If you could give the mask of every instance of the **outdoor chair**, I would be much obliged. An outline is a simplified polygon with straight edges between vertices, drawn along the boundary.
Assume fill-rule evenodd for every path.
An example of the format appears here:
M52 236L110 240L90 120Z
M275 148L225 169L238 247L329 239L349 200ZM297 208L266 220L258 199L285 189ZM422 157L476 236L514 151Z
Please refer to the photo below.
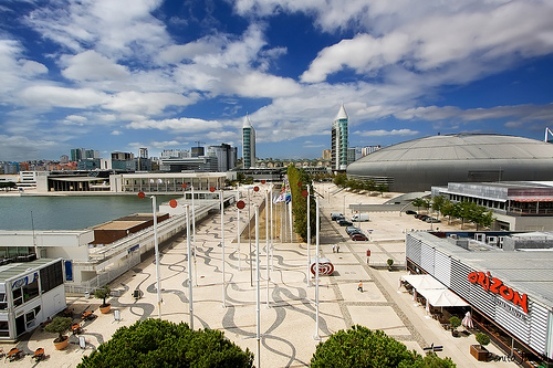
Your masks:
M7 357L8 358L10 362L22 358L24 354L22 350L21 350L16 347L13 348L9 350L11 351L8 352Z
M44 348L37 348L34 352L34 353L32 357L35 361L39 361L44 359L45 357L45 353Z

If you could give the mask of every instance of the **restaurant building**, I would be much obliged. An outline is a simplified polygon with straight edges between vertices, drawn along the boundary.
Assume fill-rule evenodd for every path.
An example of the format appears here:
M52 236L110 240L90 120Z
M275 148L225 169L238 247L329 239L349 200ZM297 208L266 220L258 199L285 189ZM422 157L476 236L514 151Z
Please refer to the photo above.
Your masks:
M406 258L408 270L414 274L429 274L468 304L475 327L490 336L492 342L525 367L553 367L553 267L553 234L541 232L528 233L488 232L409 232L406 238Z
M30 262L18 263L11 263L0 266L0 341L10 341L15 340L22 335L35 329L42 323L66 308L66 302L64 284L63 264L61 259L39 259Z

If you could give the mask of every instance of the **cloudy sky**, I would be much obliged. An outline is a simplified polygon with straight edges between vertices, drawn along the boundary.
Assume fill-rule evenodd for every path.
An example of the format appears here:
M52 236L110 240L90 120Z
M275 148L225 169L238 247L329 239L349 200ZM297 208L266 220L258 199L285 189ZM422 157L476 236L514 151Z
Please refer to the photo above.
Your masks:
M147 147L151 156L158 156L162 149L181 149L225 143L241 147L240 129L247 115L257 132L259 158L317 158L330 144L330 127L343 102L349 116L350 146L389 145L425 136L456 133L495 133L544 139L545 128L553 124L553 1L549 0L347 0L78 0L0 0L0 160L58 159L72 148L97 149L104 158L112 151L137 152L139 147Z

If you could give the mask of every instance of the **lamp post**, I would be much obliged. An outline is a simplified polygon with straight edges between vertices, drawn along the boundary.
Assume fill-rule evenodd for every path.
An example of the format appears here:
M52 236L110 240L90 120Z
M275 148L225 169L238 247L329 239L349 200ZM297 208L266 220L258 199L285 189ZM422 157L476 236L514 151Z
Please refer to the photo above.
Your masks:
M260 304L260 277L259 240L259 209L257 205L255 208L255 225L256 247L256 309L256 330L257 352L256 356L257 362L257 367L260 368Z
M311 239L310 216L310 186L308 183L307 188L307 190L303 190L302 192L302 196L307 199L307 264L306 283L308 287L310 284L310 280L309 282L310 276L311 261L310 248Z
M153 219L154 241L155 254L156 272L156 284L157 294L158 314L158 318L162 319L161 318L161 301L162 303L161 294L160 271L160 267L159 265L160 261L159 256L158 242L157 229L157 210L156 197L151 195L153 211ZM139 192L137 196L141 199L146 198L146 194L143 192Z
M193 291L192 268L192 252L191 247L190 224L190 207L187 203L185 206L186 227L187 243L187 261L189 289L189 312L190 320L189 324L191 329L194 329L194 322L193 299ZM169 201L170 207L175 208L178 206L178 201L174 199ZM195 256L196 251L193 255Z
M250 284L253 288L253 273L252 256L252 252L251 231L251 211L250 213L251 204L250 193L250 189L253 189L254 192L258 192L260 187L256 186L252 188L248 188L248 226L249 232L248 236L249 240L249 248L250 270Z
M224 226L224 208L223 189L219 190L220 204L220 211L221 231L220 235L221 239L221 243L220 243L222 250L222 306L226 308L226 292L225 287L226 287L225 264L225 249ZM216 189L214 187L210 187L210 192L214 193Z
M190 329L194 330L194 319L193 300L193 296L192 273L191 247L190 226L190 222L189 205L186 205L187 232L187 250L188 266L189 288L189 319Z
M269 252L269 192L270 191L266 190L265 203L265 222L266 228L265 226L266 250L266 278L267 286L266 295L267 307L270 307L270 275Z
M315 287L315 304L316 308L315 325L315 330L314 339L318 340L320 339L319 332L319 259L320 245L319 238L320 228L319 215L320 217L319 208L319 201L320 200L316 199L316 256Z

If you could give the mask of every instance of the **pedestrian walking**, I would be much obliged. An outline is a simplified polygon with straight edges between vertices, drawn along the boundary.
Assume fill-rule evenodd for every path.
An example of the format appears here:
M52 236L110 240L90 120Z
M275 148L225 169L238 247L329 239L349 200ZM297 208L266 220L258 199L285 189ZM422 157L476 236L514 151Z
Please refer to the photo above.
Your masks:
M363 292L363 285L362 281L359 281L357 289L359 292Z
M333 253L336 253L336 244L333 244L332 249Z

